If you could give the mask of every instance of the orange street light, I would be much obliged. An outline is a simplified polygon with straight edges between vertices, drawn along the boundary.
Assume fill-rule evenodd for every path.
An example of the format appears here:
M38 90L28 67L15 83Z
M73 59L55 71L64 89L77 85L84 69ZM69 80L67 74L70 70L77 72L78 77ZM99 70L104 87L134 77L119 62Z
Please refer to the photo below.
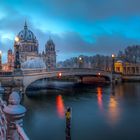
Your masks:
M60 71L58 74L59 79L62 75L62 73Z

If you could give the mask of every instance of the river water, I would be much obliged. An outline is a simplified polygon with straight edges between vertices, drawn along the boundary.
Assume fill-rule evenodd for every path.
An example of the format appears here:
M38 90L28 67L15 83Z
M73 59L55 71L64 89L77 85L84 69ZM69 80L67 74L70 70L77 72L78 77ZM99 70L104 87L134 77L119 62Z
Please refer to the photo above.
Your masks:
M118 85L113 89L110 85L80 85L69 82L50 82L46 85L49 85L47 89L29 89L26 94L31 96L25 96L23 102L27 109L26 115L24 119L24 127L27 133L31 140L65 140L65 110L67 106L73 107L72 108L71 133L72 140L140 140L140 83L125 83ZM43 85L41 80L33 86L38 87L35 85Z

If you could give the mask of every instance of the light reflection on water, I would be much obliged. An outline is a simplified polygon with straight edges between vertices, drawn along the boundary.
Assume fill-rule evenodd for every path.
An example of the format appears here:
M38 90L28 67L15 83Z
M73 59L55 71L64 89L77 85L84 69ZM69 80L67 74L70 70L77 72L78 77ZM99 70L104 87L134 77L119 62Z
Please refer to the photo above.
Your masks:
M109 121L113 126L116 122L117 123L118 120L119 122L120 112L120 108L119 110L117 99L116 101L115 96L111 95L110 98L108 106L108 117Z
M55 89L48 89L30 91L26 92L37 96L29 97L25 96L23 104L27 107L28 111L25 117L24 127L31 139L36 140L47 140L45 139L54 140L65 140L65 107L69 106L72 107L72 122L71 126L72 136L72 140L113 140L125 140L123 139L132 140L136 140L140 138L139 129L140 131L140 94L140 90L139 83L126 83L121 85L117 85L114 89L114 92L110 91L112 90L110 85L106 86L96 85L75 85L71 83L59 83L55 82ZM52 88L52 85L48 86Z
M56 96L56 106L58 115L60 118L64 118L65 116L65 108L62 96L61 95L57 95L59 96Z
M103 95L102 91L102 87L97 87L97 98L99 107L102 112L103 110L103 104L102 93Z

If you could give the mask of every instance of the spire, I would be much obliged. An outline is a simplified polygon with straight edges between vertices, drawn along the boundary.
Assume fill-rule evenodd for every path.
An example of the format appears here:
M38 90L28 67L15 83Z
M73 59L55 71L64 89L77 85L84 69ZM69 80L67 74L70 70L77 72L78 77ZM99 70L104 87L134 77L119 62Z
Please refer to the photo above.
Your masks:
M49 35L49 40L51 40L51 35Z
M26 19L25 22L24 29L25 29L29 28L27 26Z

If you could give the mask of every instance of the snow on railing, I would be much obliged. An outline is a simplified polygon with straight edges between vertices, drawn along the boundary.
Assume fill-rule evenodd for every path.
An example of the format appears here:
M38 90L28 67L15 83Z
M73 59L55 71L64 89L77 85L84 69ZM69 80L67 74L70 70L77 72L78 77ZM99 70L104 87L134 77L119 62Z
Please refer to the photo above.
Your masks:
M24 130L19 124L16 124L16 128L18 133L21 140L29 140L29 139Z

